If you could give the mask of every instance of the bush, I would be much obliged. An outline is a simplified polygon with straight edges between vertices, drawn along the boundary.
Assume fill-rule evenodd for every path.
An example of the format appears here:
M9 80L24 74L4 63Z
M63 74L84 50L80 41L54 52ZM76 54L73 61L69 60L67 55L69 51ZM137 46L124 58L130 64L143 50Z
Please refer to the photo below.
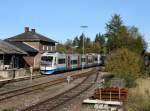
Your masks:
M106 70L110 72L116 76L122 78L124 78L125 79L127 83L126 83L128 87L131 87L135 85L135 81L137 77L138 78L143 72L143 62L141 58L138 54L132 52L125 48L121 49L119 49L109 55L106 60Z
M15 109L13 108L11 109L5 109L1 111L15 111Z
M132 74L124 74L126 75L120 74L115 74L115 76L119 78L123 78L126 82L125 83L126 87L131 88L131 87L135 87L137 84L136 83L136 79L133 75L132 77Z
M128 101L124 106L125 111L150 111L150 99L149 98L145 98L141 96L130 96L128 100Z

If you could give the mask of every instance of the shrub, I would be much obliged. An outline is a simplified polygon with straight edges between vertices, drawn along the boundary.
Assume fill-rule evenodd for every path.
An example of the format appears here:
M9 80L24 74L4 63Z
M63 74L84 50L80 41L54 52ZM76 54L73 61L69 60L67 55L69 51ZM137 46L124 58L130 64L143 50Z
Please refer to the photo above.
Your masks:
M130 96L128 100L128 101L124 106L125 111L150 111L150 99L149 98L145 98L141 96Z
M1 111L15 111L15 109L13 108L11 109L5 109Z
M122 78L124 78L125 79L127 83L126 83L128 87L131 87L135 85L134 80L135 82L136 78L140 76L142 72L143 66L143 62L140 56L137 54L128 50L129 49L123 48L121 49L119 49L111 53L112 54L108 56L106 60L106 70L110 72L116 76Z

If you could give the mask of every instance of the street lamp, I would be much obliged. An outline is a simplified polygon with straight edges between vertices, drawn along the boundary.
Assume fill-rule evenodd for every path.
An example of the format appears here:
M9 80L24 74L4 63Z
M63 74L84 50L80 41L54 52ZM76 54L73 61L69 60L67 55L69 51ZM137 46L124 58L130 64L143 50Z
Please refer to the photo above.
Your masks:
M85 25L79 27L83 29L83 33L85 36L84 32L85 32L84 28L85 29L89 27ZM82 51L83 51L82 58L85 52L84 51L85 46L84 48L84 37L83 35L83 42L82 40L83 44L82 48L83 46ZM83 71L83 67L84 67L82 63L82 69Z

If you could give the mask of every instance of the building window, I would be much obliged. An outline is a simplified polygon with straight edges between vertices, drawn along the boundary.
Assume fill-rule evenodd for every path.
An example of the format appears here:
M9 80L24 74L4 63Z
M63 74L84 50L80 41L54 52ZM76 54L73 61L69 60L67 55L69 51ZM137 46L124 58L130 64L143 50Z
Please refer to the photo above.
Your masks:
M43 44L43 50L45 50L45 46Z
M47 46L47 52L49 50L49 46Z
M53 51L53 47L51 45L51 51Z

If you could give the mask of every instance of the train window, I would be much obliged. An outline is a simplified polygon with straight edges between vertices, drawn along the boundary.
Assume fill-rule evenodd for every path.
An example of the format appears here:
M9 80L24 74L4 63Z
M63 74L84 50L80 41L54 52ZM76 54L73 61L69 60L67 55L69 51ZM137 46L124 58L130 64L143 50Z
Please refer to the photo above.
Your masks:
M99 59L96 57L95 60L96 61Z
M93 62L92 59L88 59L88 63L92 63Z
M58 59L58 64L64 64L65 63L65 59Z
M85 58L81 58L81 62L85 62Z
M54 64L56 65L57 61L55 56L55 60Z
M77 60L71 60L71 64L77 64Z
M54 57L48 56L42 56L41 59L43 61L52 62L53 58Z

